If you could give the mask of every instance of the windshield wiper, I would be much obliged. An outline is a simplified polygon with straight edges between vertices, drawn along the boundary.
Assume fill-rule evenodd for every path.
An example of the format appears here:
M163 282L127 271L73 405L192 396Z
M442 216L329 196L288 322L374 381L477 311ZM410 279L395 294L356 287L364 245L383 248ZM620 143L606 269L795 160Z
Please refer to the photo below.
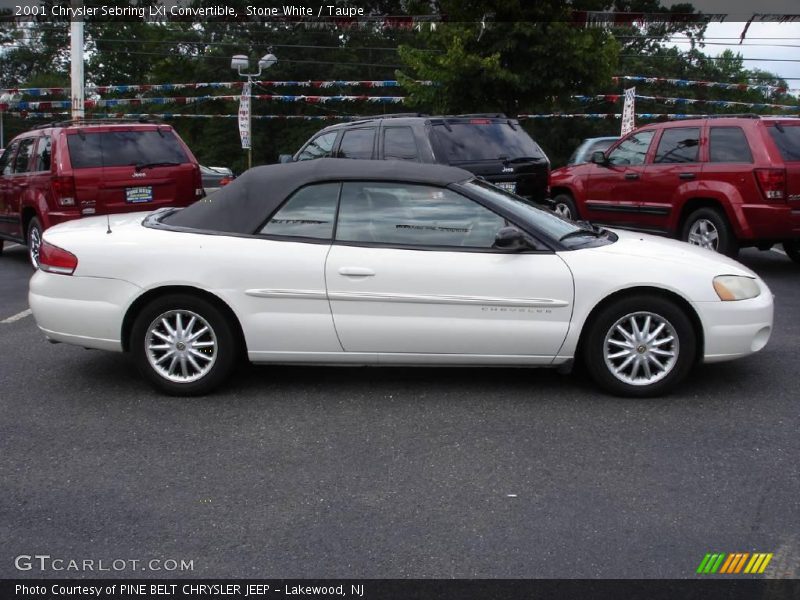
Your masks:
M172 161L165 161L163 162L152 162L144 163L146 162L136 163L135 167L135 171L140 171L146 168L149 168L163 166L176 166L180 164L180 163Z
M559 242L563 241L570 238L579 236L586 235L592 236L598 238L603 236L604 234L598 231L591 229L586 229L582 228L570 232L564 235L559 238Z
M511 164L525 162L532 162L541 161L542 159L541 157L525 156L513 158L501 158L505 164Z

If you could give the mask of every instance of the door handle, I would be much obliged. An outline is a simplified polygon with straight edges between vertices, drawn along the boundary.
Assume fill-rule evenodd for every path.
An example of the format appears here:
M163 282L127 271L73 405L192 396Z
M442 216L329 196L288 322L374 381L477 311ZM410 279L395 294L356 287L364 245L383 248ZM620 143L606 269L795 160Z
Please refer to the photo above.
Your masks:
M682 180L692 180L696 178L696 175L693 173L680 173L678 177Z
M343 276L354 277L366 277L375 276L375 272L371 269L359 267L343 267L338 270L339 274Z
M639 178L639 174L635 173L626 173L624 177L625 177L626 180L638 180Z

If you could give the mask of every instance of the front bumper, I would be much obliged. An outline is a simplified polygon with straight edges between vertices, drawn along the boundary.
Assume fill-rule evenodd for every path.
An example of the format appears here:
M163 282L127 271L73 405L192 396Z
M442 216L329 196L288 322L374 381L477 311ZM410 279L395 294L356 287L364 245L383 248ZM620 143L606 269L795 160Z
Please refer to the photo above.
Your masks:
M137 286L124 281L113 279L61 275L37 271L30 280L29 304L37 324L48 339L90 348L117 351L122 351L121 336L123 318L126 310L140 290Z
M759 281L762 292L758 297L746 300L728 301L694 302L693 305L701 320L704 330L704 346L703 361L709 363L725 361L748 355L761 350L767 343L771 334L773 325L773 295L763 282Z

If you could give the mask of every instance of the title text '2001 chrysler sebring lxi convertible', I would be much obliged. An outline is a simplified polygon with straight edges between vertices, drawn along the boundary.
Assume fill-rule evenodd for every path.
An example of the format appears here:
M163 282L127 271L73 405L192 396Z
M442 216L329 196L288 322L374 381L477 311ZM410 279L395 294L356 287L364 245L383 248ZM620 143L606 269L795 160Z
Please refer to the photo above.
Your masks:
M682 380L696 363L734 359L762 349L770 338L774 301L765 283L746 267L710 251L671 240L577 224L536 208L458 168L397 162L322 160L254 168L209 198L184 209L162 209L153 213L91 218L59 225L45 232L38 271L31 280L29 301L39 327L49 339L92 348L129 352L145 378L169 394L192 395L207 393L229 376L239 355L258 363L310 363L376 365L484 365L559 366L581 358L597 383L612 393L633 396L661 395Z

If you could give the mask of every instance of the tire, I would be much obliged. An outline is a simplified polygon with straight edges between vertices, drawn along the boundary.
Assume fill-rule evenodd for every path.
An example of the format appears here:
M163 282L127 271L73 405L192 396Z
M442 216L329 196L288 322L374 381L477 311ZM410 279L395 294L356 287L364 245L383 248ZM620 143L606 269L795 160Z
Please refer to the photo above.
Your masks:
M588 326L583 346L583 357L587 370L598 385L612 394L629 397L651 397L668 393L688 375L694 363L697 351L695 334L691 321L683 309L670 300L657 296L640 294L614 301L600 311ZM651 336L638 337L648 330ZM617 327L622 328L628 335L623 334ZM631 323L637 323L636 331Z
M800 240L796 240L788 242L784 242L783 245L784 250L788 257L794 262L800 264Z
M0 257L3 253L4 247L4 241L6 240L0 239Z
M575 221L579 219L579 215L573 198L569 194L564 193L556 195L553 199L552 211L561 216L569 220Z
M718 208L705 207L696 210L689 215L684 224L681 233L682 240L693 245L697 245L729 256L735 256L738 252L738 243L725 215Z
M32 266L35 270L39 268L39 251L42 240L42 227L37 217L33 217L29 222L26 237L26 243L28 250L29 259Z
M187 294L171 294L156 299L145 306L136 317L131 332L131 351L134 361L142 376L161 392L176 396L196 396L208 394L228 379L237 363L239 348L232 324L226 315L210 302L202 298ZM188 333L182 336L176 336L179 326ZM196 337L204 327L208 327L208 331ZM164 326L163 319L170 325L169 329Z

